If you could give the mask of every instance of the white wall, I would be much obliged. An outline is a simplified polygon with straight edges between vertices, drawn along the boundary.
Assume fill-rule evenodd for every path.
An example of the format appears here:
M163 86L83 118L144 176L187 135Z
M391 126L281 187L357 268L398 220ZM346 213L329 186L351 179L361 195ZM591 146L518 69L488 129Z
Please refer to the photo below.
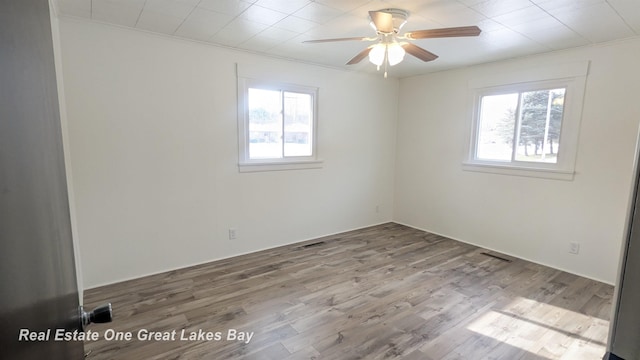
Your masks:
M631 186L634 155L640 117L640 73L637 60L640 55L640 39L572 50L403 79L400 85L395 190L395 221L408 225L610 283L615 282L617 268ZM470 80L505 71L523 71L544 65L591 60L585 96L574 181L551 180L463 171L461 166L464 159L470 121L467 87ZM568 243L575 240L581 244L580 255L568 254Z
M392 220L613 284L615 279L630 189L640 110L640 75L634 62L640 54L640 40L632 40L397 80L283 61L137 31L65 18L59 20L73 184L85 288L91 287ZM499 71L523 71L543 65L590 60L575 176L573 181L549 180L462 171L468 134L467 82ZM240 174L237 170L236 91L234 67L236 62L273 73L289 82L320 87L319 153L326 163L323 169ZM569 240L582 243L579 256L567 254ZM227 229L238 228L238 241L227 240Z
M398 80L277 60L241 52L110 26L63 18L60 23L64 80L68 118L69 144L85 288L213 260L388 221L392 219L395 134L397 107ZM289 82L319 87L319 155L325 161L323 169L253 173L238 173L235 62L271 71ZM238 228L238 240L227 240L230 227Z

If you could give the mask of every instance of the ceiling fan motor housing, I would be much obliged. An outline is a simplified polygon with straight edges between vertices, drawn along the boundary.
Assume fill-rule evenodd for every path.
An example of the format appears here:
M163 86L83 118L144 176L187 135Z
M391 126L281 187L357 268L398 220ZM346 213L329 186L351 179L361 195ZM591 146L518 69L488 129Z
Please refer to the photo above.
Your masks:
M392 15L393 33L397 34L406 23L409 16L409 12L407 10L395 8L386 8L384 9L376 10L376 12L380 12L387 13ZM375 26L372 19L370 17L371 25L377 32L381 33Z

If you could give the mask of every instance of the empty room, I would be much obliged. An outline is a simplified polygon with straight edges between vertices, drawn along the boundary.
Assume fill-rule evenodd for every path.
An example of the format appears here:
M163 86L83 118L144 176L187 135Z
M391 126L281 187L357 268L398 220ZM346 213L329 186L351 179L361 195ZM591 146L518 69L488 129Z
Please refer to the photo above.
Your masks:
M288 0L0 0L0 207L2 302L0 345L11 359L534 359L640 359L640 249L635 210L640 109L640 3L623 0Z

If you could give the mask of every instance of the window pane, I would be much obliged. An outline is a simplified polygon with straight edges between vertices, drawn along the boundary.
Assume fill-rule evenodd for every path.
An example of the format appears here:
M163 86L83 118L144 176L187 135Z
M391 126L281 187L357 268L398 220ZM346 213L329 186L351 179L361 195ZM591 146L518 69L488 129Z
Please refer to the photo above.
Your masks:
M564 100L565 88L524 92L523 91L521 101L521 115L520 125L518 133L518 145L516 153L516 161L539 162L556 163L559 144L561 123L563 115Z
M288 92L284 92L284 156L308 156L312 155L312 96L309 94Z
M279 158L283 158L282 149L282 108L281 91L277 90L269 90L249 88L248 93L249 123L249 159Z
M480 119L476 151L476 158L484 160L510 161L512 157L513 147L513 140L518 98L518 93L506 94L483 96L481 100Z

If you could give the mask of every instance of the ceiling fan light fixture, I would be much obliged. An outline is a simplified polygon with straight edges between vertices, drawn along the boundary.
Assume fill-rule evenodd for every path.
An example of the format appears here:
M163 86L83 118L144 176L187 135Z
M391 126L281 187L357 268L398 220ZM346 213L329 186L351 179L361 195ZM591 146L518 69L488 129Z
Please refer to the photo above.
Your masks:
M386 50L386 45L382 43L379 43L374 45L369 53L368 57L370 62L378 66L380 66L384 63Z
M417 30L399 34L400 30L406 23L410 13L406 10L395 8L386 8L369 12L369 23L376 33L376 37L351 37L311 40L302 41L306 43L318 43L344 41L376 41L377 43L369 46L358 53L345 64L350 65L358 64L367 57L379 70L384 66L384 76L387 77L387 67L396 65L403 61L406 53L424 62L436 60L438 56L413 43L412 40L437 38L480 36L481 30L478 26L467 26L431 29Z
M403 47L398 43L394 42L387 45L387 53L388 61L390 66L394 66L402 61L405 55L405 51Z

